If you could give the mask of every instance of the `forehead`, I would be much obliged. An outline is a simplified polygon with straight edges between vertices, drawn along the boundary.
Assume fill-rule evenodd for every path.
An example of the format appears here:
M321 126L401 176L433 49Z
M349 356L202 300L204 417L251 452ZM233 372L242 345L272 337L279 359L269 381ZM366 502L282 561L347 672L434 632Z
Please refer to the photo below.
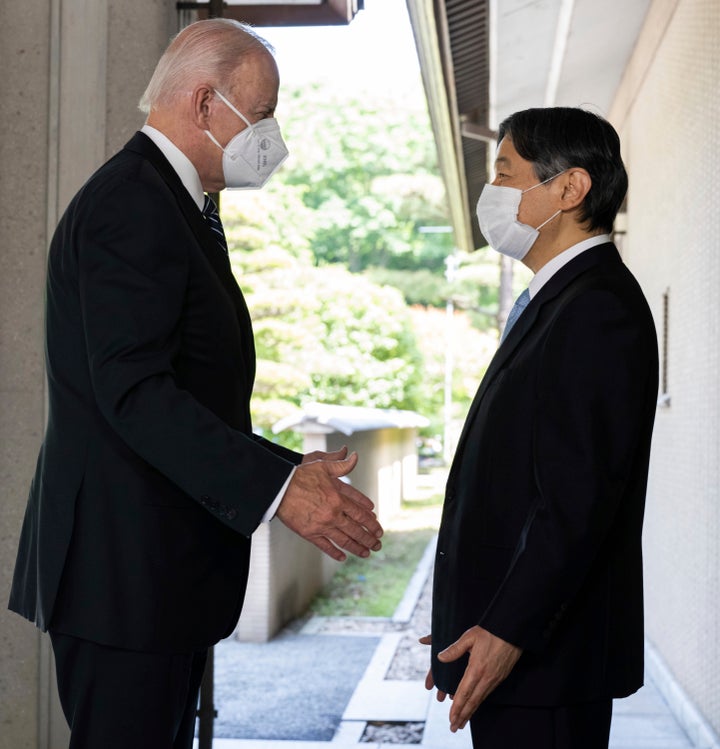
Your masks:
M501 168L507 169L510 168L518 172L527 170L531 172L533 168L531 162L526 160L520 156L516 150L512 141L508 136L505 136L499 144L496 153L495 165L496 169Z
M231 76L231 87L234 92L255 99L262 99L272 103L276 101L279 87L279 75L276 63L272 55L267 50L259 49L244 57Z

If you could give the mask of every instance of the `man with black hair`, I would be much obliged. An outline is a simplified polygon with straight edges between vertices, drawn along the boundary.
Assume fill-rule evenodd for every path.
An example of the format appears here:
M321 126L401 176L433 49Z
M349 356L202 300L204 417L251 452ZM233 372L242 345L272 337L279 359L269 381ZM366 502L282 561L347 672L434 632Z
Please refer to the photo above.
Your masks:
M652 316L638 283L623 262L609 235L628 186L617 133L603 118L576 108L545 108L515 112L500 125L495 180L484 188L477 206L479 226L492 248L525 263L536 274L511 311L500 345L472 403L449 475L435 563L432 634L421 641L432 645L432 666L425 685L437 687L439 701L451 694L450 727L455 732L470 722L474 746L484 749L605 749L608 744L613 699L631 694L643 684L643 621L641 537L651 438L657 394L657 342Z

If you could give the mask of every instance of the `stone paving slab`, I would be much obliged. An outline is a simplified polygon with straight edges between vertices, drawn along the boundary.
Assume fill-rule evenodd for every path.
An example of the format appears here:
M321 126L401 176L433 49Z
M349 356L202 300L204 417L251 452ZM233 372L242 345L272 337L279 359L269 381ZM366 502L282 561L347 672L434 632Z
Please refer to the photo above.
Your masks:
M614 716L611 729L610 749L625 749L629 747L636 749L692 749L693 745L689 741L686 735L678 725L673 716L668 714L650 715L619 714Z
M425 729L421 746L425 749L436 746L446 749L471 749L472 743L469 727L454 733L449 730L449 711L452 703L447 699L442 702L438 702L433 693L427 715Z

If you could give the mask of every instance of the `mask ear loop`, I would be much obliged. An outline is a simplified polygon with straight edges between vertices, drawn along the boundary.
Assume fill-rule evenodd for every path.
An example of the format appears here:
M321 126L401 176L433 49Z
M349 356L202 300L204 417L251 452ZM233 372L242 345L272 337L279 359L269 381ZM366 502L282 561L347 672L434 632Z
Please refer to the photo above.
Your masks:
M522 191L522 195L523 194L552 180L569 170L564 170L550 177L545 180ZM535 230L538 231L560 214L563 211L560 209L554 214L546 220L539 225Z
M214 93L237 115L243 120L251 130L253 126L251 122L238 110L235 107L223 94L216 89L213 89Z
M212 90L227 106L245 122L249 130L254 133L254 129L253 126L245 116L235 108L227 98L220 92L216 89ZM226 150L212 134L209 130L204 130L205 133L218 148L225 154Z
M549 182L569 170L566 169L550 177L545 180L534 185L522 191L522 195L523 194Z
M219 149L225 153L225 148L223 148L219 142L212 134L209 130L204 130L204 132Z
M542 223L537 227L536 226L536 231L538 231L551 221L561 213L563 213L561 209L554 214Z

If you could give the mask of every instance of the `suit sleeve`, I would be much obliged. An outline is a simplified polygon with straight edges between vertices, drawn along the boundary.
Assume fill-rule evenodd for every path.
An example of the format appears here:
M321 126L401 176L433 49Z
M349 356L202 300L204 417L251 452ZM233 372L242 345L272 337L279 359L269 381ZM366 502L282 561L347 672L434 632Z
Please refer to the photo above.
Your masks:
M583 583L601 547L607 541L640 449L640 437L647 427L649 403L654 403L657 360L655 333L635 306L607 291L587 291L568 304L553 325L540 355L534 413L528 415L528 427L533 429L533 462L537 495L519 539L509 571L479 624L496 635L527 650L542 650Z
M304 455L258 435L253 435L253 438L264 447L277 455L284 458L289 461L294 465L299 465L302 461Z
M180 324L183 313L189 268L188 248L193 238L171 195L139 180L116 183L106 193L86 202L83 214L77 217L74 244L77 249L78 281L89 369L95 400L108 425L133 451L232 528L248 537L252 533L294 466L288 457L267 449L260 442L230 427L176 383L173 361L180 347Z

